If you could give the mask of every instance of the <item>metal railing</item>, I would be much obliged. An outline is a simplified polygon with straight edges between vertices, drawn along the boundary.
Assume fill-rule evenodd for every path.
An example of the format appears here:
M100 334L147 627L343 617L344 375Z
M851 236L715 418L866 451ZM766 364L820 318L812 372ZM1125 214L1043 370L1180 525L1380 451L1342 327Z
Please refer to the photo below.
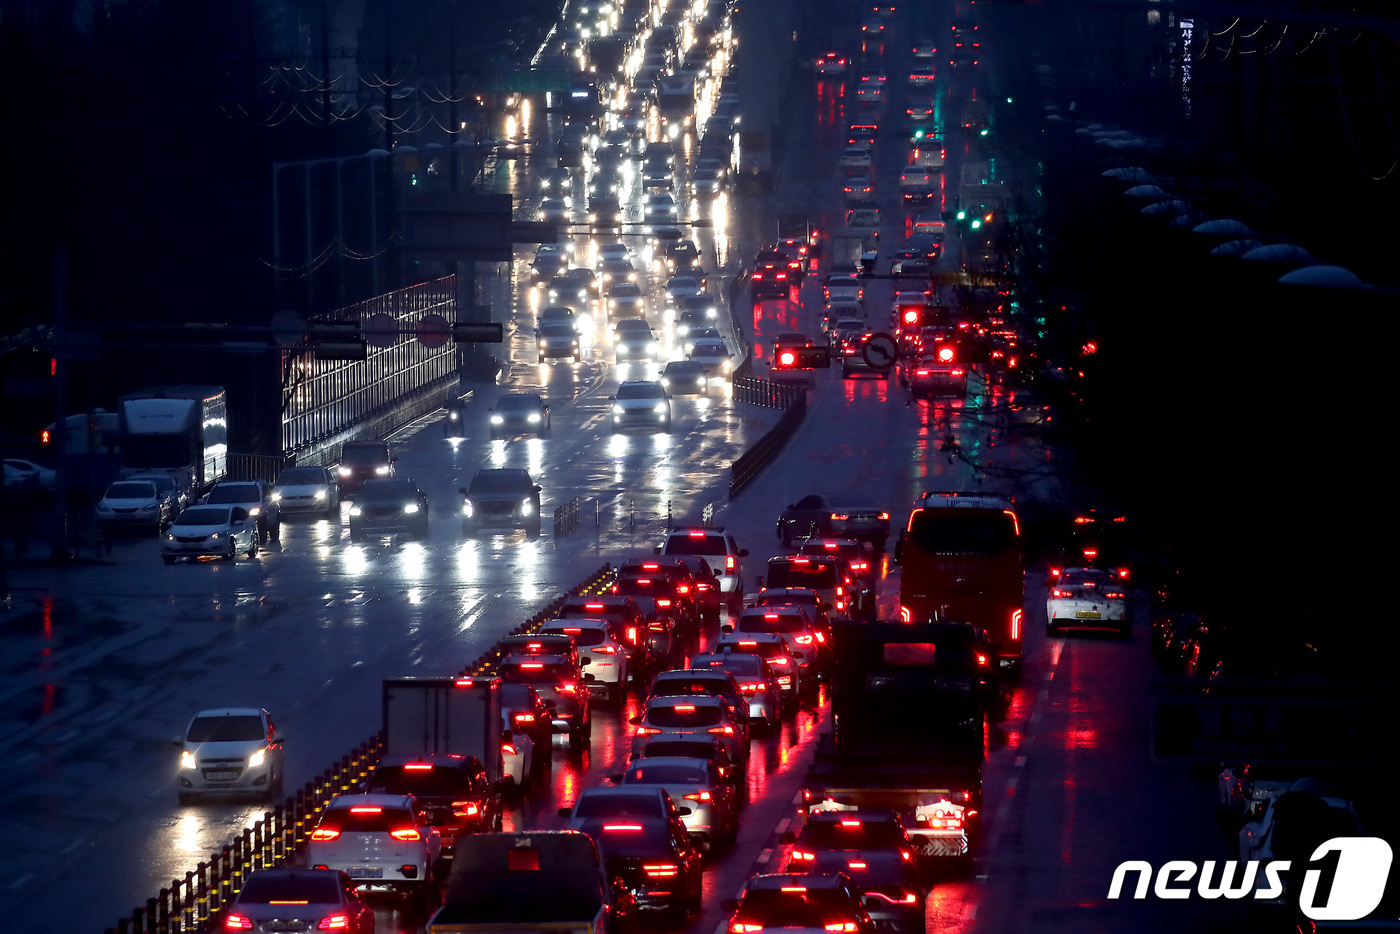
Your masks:
M792 392L784 397L789 402L782 417L757 443L731 464L729 499L733 499L758 476L761 470L774 460L805 418L806 408L806 392L799 387L777 387Z
M581 501L579 497L575 497L555 508L553 515L553 535L555 539L565 537L576 532L580 523L580 513Z
M227 479L237 481L262 481L269 484L275 483L282 470L297 463L294 455L261 455L230 453L228 457Z
M733 395L734 401L771 408L788 410L800 399L806 400L806 387L789 385L758 378L735 378L733 382Z

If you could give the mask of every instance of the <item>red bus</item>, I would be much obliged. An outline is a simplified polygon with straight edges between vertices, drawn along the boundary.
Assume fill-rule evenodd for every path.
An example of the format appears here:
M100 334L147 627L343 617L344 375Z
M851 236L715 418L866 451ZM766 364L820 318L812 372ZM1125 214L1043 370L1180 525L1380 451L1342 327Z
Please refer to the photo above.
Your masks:
M1005 665L1019 665L1024 627L1024 567L1019 524L1011 498L975 493L932 491L918 498L897 543L895 558L902 566L900 589L900 614L905 621L947 620L969 622L986 630Z

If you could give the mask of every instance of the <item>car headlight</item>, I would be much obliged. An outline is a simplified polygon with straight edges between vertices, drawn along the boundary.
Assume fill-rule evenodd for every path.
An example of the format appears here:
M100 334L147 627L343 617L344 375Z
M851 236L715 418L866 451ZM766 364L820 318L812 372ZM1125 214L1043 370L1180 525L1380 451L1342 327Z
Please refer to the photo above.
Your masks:
M613 408L614 415L620 416L624 414L625 410L623 406L619 405L615 405Z
M532 515L534 511L533 501L529 499L522 500L521 511L522 515Z
M352 471L350 467L342 466L338 470L339 475L343 477L348 477L351 475Z
M168 542L172 542L176 539L173 533L167 533L166 537Z
M662 402L656 405L654 409L655 413L659 415L666 413L667 409L666 403Z
M273 492L270 496L271 502L279 502L282 498L282 494L279 492Z
M195 769L197 765L195 754L189 750L185 750L181 752L180 763L182 769Z
M530 413L527 418L528 423L533 424L537 424L541 421L541 417L539 413Z
M375 468L376 475L381 476L385 476L389 475L391 469L389 465L380 465Z
M493 414L490 420L492 424L499 425L504 423L504 416L497 414ZM541 343L541 350L545 346Z
M474 509L472 501L468 500L464 500L462 510L464 517L471 518L474 514Z
M258 749L249 756L248 764L248 768L256 768L264 764L266 757L266 749Z
M209 538L212 540L217 540L221 538L222 533L216 532L210 534Z
M363 514L363 508L357 505L352 505L349 511L351 516L359 516Z
M725 360L722 364L723 371L728 372L730 371L732 363L730 360Z
M328 495L326 490L319 490L315 492L313 499L318 502L326 500Z
M665 387L669 386L670 382L669 378L662 377L660 381L661 385Z
M651 351L655 351L658 350L659 346L657 342L652 341L647 343L646 348Z
M104 502L98 502L97 511L101 513L111 513L113 510L111 506Z

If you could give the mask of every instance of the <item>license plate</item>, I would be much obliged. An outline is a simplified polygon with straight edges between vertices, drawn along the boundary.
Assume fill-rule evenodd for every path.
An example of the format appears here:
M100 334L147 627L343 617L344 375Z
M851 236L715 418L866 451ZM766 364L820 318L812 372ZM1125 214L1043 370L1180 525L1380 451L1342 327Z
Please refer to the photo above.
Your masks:
M346 872L351 878L362 879L379 879L383 877L383 869L380 867L347 867Z
M230 781L235 780L238 776L238 772L234 771L214 771L205 773L206 780L213 781Z
M1075 615L1076 618L1089 619L1097 619L1101 618L1101 613L1098 611L1077 611Z

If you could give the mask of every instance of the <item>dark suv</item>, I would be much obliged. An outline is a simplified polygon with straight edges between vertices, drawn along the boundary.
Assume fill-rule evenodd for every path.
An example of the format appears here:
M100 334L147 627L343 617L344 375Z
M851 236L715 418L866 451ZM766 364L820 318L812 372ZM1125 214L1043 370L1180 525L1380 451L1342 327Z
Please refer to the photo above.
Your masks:
M459 837L468 833L500 830L502 816L500 794L501 776L489 776L478 758L439 754L419 756L398 755L385 757L368 779L365 787L369 794L413 795L418 806L427 813L428 823L440 831L443 851L451 853Z
M367 479L393 477L395 459L391 456L388 442L380 440L347 441L343 447L338 472L342 495L353 495Z
M533 482L527 471L519 468L487 468L478 470L470 485L459 490L464 497L462 516L464 535L469 536L481 528L523 528L529 538L537 538L541 534L540 497L541 487Z

